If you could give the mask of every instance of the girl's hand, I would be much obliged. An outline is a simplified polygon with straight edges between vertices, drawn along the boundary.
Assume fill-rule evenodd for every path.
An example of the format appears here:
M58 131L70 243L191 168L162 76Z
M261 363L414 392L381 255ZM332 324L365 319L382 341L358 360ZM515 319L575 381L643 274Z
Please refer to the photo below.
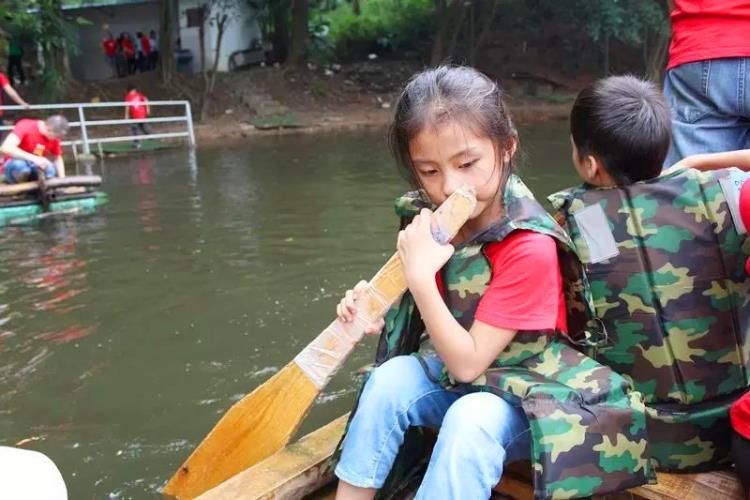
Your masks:
M405 229L399 232L397 246L409 289L413 291L417 288L435 284L435 275L451 257L455 248L449 244L442 245L435 241L431 233L432 213L429 209L423 209Z
M336 313L339 320L343 323L348 323L353 321L357 312L356 302L362 295L368 287L368 281L362 280L355 285L354 289L347 290L344 297L337 306ZM385 324L384 319L380 319L366 327L365 334L379 334L382 330Z

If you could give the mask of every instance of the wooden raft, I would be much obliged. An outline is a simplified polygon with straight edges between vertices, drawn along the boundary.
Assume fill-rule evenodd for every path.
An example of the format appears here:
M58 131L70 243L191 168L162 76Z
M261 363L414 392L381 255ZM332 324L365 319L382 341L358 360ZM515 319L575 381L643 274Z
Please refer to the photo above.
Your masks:
M335 479L327 468L327 463L343 433L348 415L344 415L321 428L311 433L252 467L238 474L200 496L198 500L284 500L299 499L306 495L317 491ZM744 499L740 482L734 473L728 470L696 474L680 474L658 473L658 484L639 487L604 497L608 500L633 499L658 500L739 500ZM533 489L530 481L531 473L528 463L515 463L506 468L502 482L495 488L496 493L520 500L533 500Z

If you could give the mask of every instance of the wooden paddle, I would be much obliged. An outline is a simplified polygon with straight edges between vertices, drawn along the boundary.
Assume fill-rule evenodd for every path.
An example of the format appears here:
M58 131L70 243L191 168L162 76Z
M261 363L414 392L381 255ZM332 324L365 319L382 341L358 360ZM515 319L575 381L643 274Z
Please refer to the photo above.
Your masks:
M297 429L318 395L342 364L364 334L365 327L385 315L388 309L407 289L406 282L398 255L394 254L369 282L369 288L357 301L358 311L354 321L345 324L335 320L288 364L268 380L230 408L165 486L164 493L181 498L192 498L204 492L283 448ZM452 194L434 214L433 235L440 243L449 243L472 213L476 203L473 189L461 188Z

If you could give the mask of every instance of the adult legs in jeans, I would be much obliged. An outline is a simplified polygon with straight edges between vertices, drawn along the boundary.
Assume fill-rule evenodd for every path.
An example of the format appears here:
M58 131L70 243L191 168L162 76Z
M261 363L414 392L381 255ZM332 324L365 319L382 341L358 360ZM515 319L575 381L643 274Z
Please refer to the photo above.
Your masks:
M388 475L408 428L412 426L426 426L440 429L438 440L426 476L417 496L425 498L489 498L491 488L501 479L503 459L529 456L530 448L527 440L525 446L519 442L526 437L528 425L521 411L512 407L495 395L446 390L426 375L418 360L410 356L400 356L388 361L374 371L367 383L343 446L342 456L335 473L342 481L359 488L380 488ZM443 363L437 358L428 358L427 363L433 375L438 375Z
M726 151L746 148L750 147L750 86L750 58L733 58L709 60L681 65L668 71L664 85L664 93L672 112L672 144L664 165L667 168L686 156L694 154Z
M6 160L4 167L4 172L5 182L10 184L38 180L38 167L32 163L25 160L17 159ZM51 164L45 168L45 178L51 178L56 176L56 169L54 165Z

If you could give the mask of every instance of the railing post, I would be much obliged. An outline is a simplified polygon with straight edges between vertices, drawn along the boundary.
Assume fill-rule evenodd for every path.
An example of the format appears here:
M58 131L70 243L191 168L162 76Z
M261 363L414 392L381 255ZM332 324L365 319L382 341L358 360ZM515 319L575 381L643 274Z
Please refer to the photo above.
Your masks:
M195 141L193 125L191 106L189 101L185 101L185 113L187 124L189 136L189 143L190 147L195 147Z
M78 111L82 142L83 152L86 155L90 155L90 149L88 141L87 128L86 128L84 111L82 106L78 106Z

